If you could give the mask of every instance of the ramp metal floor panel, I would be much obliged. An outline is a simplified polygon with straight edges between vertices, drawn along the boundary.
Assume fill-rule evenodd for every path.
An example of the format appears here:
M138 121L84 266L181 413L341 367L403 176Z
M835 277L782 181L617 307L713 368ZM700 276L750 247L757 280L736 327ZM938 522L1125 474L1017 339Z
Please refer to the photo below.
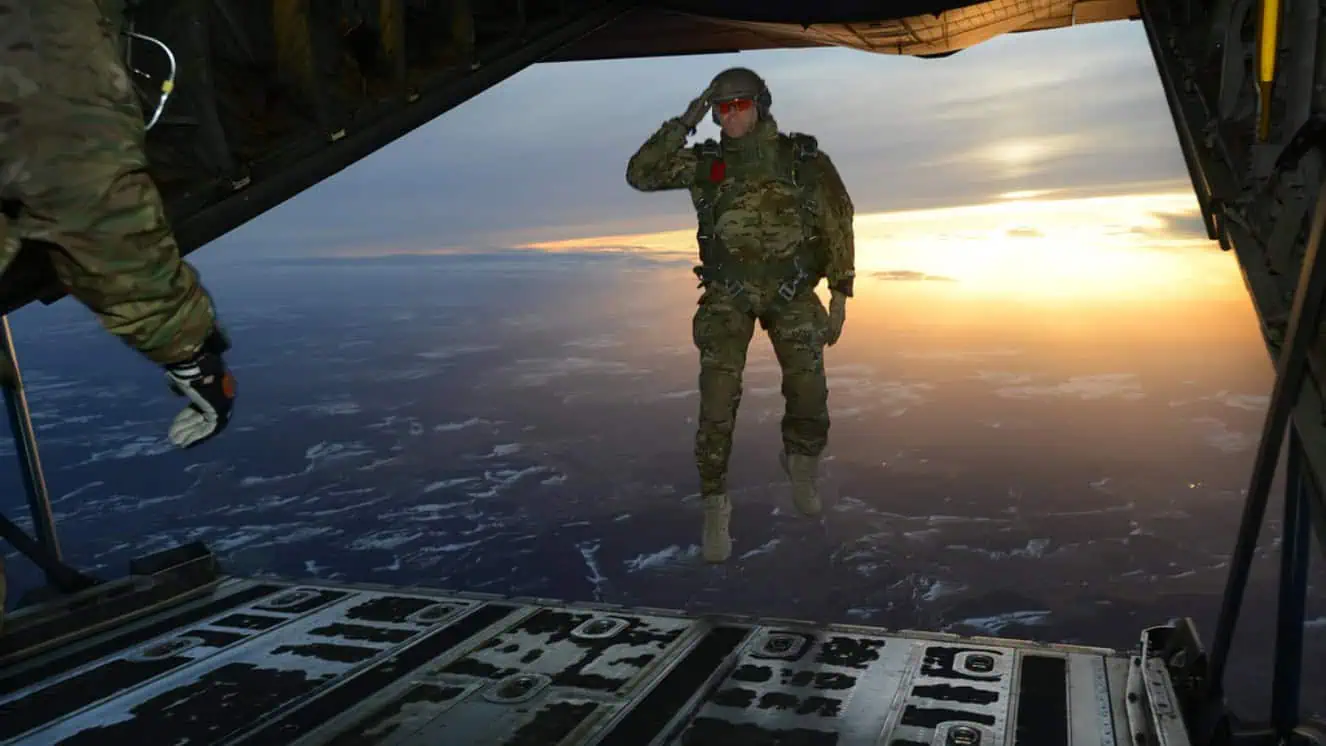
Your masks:
M9 665L0 675L0 740L24 744L296 744L306 746L450 744L509 746L729 746L736 744L819 746L1114 746L1133 741L1125 705L1131 657L1111 650L780 620L689 616L681 612L499 598L429 590L227 579L180 603Z

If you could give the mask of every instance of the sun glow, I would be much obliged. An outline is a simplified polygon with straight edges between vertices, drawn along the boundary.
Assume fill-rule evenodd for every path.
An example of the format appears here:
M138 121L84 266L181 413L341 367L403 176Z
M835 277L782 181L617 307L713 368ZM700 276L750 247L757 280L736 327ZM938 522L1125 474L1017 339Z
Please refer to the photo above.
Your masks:
M1191 194L1173 193L1059 200L1015 198L987 205L868 215L856 219L858 273L905 271L954 280L969 292L995 295L1090 296L1178 296L1209 293L1213 287L1239 289L1233 260L1194 229L1198 221L1197 205Z
M947 280L963 295L1097 299L1104 297L1167 299L1214 295L1229 297L1243 293L1235 261L1201 233L1196 201L1190 193L1179 192L1055 200L1041 197L1039 192L1009 192L997 202L972 206L858 215L855 220L857 276L889 280ZM624 234L528 244L521 248L551 251L615 250L694 258L696 251L694 228L646 234Z

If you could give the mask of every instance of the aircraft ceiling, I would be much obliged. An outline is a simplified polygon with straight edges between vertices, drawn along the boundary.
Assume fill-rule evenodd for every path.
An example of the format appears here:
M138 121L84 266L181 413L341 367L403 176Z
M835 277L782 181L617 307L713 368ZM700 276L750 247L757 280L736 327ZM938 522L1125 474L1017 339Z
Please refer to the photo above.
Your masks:
M883 54L923 56L945 56L1005 33L1017 33L1116 20L1138 19L1137 0L989 0L982 2L948 2L908 0L887 3L846 0L819 3L807 12L811 4L789 0L665 0L647 3L549 57L544 61L598 60L771 49L838 46ZM879 6L886 5L890 12L882 13Z

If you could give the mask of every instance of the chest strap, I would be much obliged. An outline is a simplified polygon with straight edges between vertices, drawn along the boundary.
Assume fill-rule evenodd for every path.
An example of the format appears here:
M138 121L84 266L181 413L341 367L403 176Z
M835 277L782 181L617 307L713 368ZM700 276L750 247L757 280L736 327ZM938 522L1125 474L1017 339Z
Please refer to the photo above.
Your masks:
M779 137L776 171L779 177L798 189L803 234L801 244L791 258L772 263L762 275L781 278L777 293L786 301L793 300L807 280L813 285L824 274L817 213L815 169L805 165L818 152L815 137L798 133ZM733 297L743 292L742 280L750 278L750 273L737 266L716 230L717 217L727 208L726 199L734 190L722 188L727 176L721 144L710 139L696 145L697 159L693 197L697 215L697 237L700 265L694 268L701 287L717 286Z

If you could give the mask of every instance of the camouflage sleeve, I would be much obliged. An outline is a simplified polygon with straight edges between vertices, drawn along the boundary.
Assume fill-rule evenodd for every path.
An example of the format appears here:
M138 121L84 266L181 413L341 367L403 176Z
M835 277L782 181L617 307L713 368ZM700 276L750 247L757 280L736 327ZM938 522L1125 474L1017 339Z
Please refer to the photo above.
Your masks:
M819 168L817 201L821 207L820 214L827 258L826 273L829 288L851 297L854 291L855 263L854 228L854 207L845 185L828 155L819 151L814 162Z
M17 66L9 75L34 82L19 101L18 125L0 128L15 136L0 139L0 160L18 176L9 183L22 208L11 230L19 238L52 244L51 259L59 279L71 295L95 313L104 328L159 365L179 362L195 355L214 326L214 309L193 268L182 261L158 191L147 171L143 113L119 56L115 31L103 25L96 2L44 2L27 5L25 22L15 26L41 54L12 54L7 59ZM0 0L0 9L13 8L12 0Z
M626 173L627 182L634 188L641 191L655 191L687 188L693 183L697 160L695 153L684 146L689 129L678 119L674 118L667 121L651 136L629 160Z
M72 296L95 313L104 328L153 362L164 365L181 362L196 355L215 324L215 309L194 268L181 259L157 191L145 172L107 175L104 194L99 199L64 203L74 219L63 222L60 231L46 237L64 248L51 256L57 275Z

